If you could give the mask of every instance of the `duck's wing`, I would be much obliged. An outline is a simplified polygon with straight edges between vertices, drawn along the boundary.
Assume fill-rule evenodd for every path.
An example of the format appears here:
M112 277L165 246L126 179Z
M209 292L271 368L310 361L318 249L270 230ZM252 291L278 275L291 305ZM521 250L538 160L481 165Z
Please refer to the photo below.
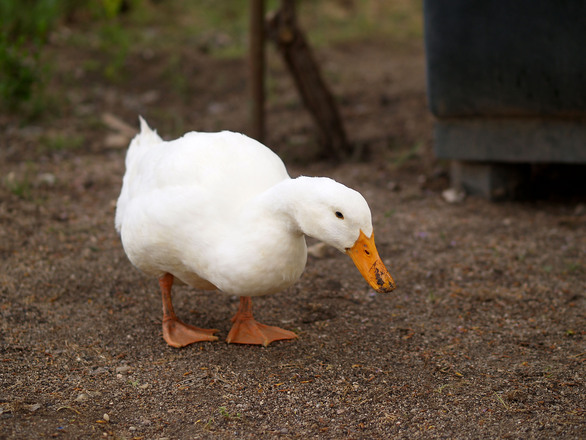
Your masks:
M190 133L175 141L165 142L151 137L152 142L132 142L127 157L127 168L116 212L116 226L121 235L126 253L135 266L147 273L156 274L163 270L177 273L187 267L201 267L216 263L211 256L219 239L224 239L239 226L234 224L238 211L251 199L289 177L281 160L268 148L244 135L228 132L215 133Z
M289 177L281 159L268 148L256 141L244 135L227 131L217 133L205 133L193 132L163 146L156 152L158 164L156 168L154 178L158 187L167 186L180 186L197 185L214 196L229 203L244 203L253 197ZM168 148L174 151L167 154Z
M131 142L126 161L126 171L120 196L117 204L116 227L119 232L132 200L145 197L162 201L165 193L175 194L175 199L182 194L199 195L200 199L191 199L191 204L196 205L206 203L214 205L208 209L209 213L220 211L226 213L237 210L250 199L285 179L290 178L281 159L268 148L256 141L241 134L227 131L216 133L193 132L173 141L165 142L149 129L143 131Z

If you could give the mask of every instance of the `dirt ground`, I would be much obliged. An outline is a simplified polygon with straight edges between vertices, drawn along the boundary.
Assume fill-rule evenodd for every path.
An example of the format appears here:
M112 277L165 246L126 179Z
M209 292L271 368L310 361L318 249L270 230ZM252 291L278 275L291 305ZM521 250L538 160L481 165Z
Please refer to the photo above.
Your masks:
M289 290L254 301L257 320L296 331L300 338L266 347L229 345L224 342L238 299L215 292L201 293L185 288L174 289L177 314L192 325L220 329L220 341L173 350L161 338L161 307L157 281L143 276L127 261L112 222L121 183L125 151L105 113L136 127L139 112L166 138L190 130L246 130L248 123L245 60L217 60L203 53L185 51L181 68L190 81L187 96L180 99L160 86L166 63L159 53L133 55L128 62L129 78L114 85L75 67L79 60L97 54L69 53L59 60L63 72L73 72L73 77L56 75L55 84L64 88L72 109L41 123L23 125L14 117L2 116L4 136L0 159L0 382L0 439L64 438L169 439L306 439L471 438L586 439L585 375L586 371L586 206L583 198L494 203L469 196L460 204L448 204L440 194L447 186L445 167L431 155L432 121L426 109L423 48L421 44L389 45L373 41L336 46L317 53L323 70L339 101L349 136L367 159L338 165L310 160L318 155L313 127L275 53L269 65L268 144L284 158L292 174L328 175L362 192L371 205L378 249L400 287L388 296L370 290L348 257L331 250L320 257L310 256L303 278Z

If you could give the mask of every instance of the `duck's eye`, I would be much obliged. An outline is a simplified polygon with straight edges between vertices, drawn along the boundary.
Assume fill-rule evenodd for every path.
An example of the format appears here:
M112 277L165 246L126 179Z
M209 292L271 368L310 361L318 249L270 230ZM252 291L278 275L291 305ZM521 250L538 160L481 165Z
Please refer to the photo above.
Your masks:
M341 212L337 211L335 213L336 217L340 219L344 219L344 215Z

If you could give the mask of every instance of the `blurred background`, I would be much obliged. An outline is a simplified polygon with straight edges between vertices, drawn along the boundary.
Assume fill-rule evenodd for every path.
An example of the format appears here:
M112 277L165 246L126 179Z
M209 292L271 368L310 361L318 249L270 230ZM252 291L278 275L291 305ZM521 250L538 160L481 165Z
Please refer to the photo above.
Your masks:
M328 93L332 96L348 146L344 157L332 153L296 86L295 77L285 63L274 38L265 37L264 134L261 139L288 163L304 165L333 160L374 162L378 168L418 179L423 190L440 191L452 189L493 199L516 197L527 198L584 197L586 151L584 58L581 54L583 2L555 5L545 1L467 6L467 2L400 0L296 0L297 21ZM168 140L191 130L207 131L232 130L255 136L250 68L251 12L254 2L236 1L138 0L3 0L0 9L0 159L18 163L123 150L136 131L139 113ZM287 1L264 0L266 22ZM461 199L460 192L447 198Z
M249 133L251 101L248 82L249 3L240 1L91 0L84 2L69 0L6 0L1 3L0 66L0 123L4 131L2 155L7 160L24 160L125 147L141 113L165 138L174 137L191 130L214 131L225 129ZM385 161L403 163L421 155L430 147L431 119L426 108L423 39L422 3L415 0L382 1L382 0L297 1L298 23L309 43L322 76L338 106L355 158L366 159L374 155ZM310 162L327 156L317 141L315 127L274 44L266 40L266 142L287 161ZM265 1L267 15L279 7L279 1Z

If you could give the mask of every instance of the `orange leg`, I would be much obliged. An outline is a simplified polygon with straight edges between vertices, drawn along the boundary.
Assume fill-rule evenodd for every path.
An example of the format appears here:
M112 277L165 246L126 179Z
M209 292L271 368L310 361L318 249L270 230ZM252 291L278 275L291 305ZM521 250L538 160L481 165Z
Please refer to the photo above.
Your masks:
M213 333L219 331L214 329L203 329L193 326L184 323L177 318L172 305L171 290L174 279L173 275L167 273L159 279L162 296L163 310L163 320L162 324L163 332L163 337L167 344L173 347L180 348L195 342L206 341L214 341L218 339Z
M227 340L228 343L251 344L266 346L272 342L277 340L292 339L297 338L296 334L290 331L282 329L277 327L269 326L259 323L253 318L252 311L252 302L250 297L241 296L239 308L236 314L232 319L233 325L228 335Z

